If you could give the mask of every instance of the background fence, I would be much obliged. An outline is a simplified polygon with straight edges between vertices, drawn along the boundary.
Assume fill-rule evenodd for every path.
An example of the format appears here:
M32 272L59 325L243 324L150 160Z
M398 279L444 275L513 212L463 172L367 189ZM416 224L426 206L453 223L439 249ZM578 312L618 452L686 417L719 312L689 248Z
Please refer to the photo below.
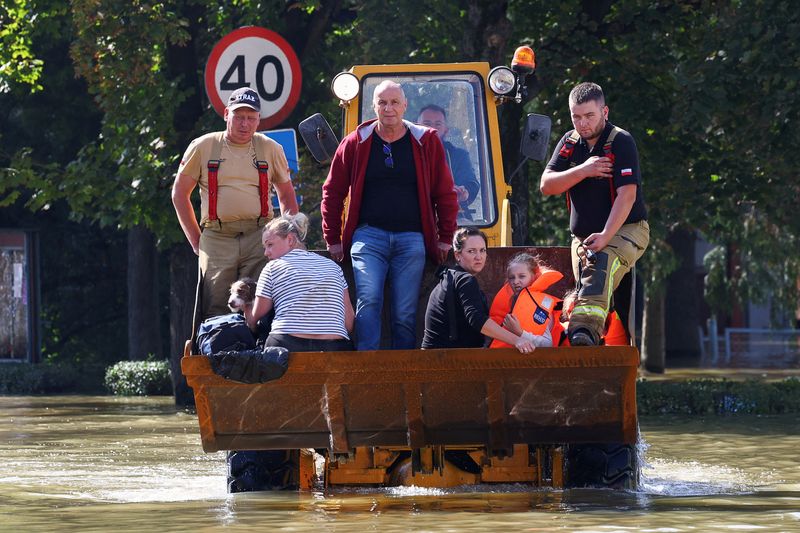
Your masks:
M800 330L794 329L725 328L723 335L704 335L700 327L701 367L760 368L800 368ZM713 332L717 328L708 328Z

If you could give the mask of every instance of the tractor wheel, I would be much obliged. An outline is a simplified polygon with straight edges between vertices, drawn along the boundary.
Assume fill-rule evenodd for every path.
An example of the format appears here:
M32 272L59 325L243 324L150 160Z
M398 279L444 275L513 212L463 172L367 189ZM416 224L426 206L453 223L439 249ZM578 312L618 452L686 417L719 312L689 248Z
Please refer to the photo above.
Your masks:
M639 471L637 449L635 445L616 444L581 444L569 446L565 459L565 486L571 488L584 487L607 488L633 490L637 489L639 478Z
M277 490L297 490L299 483L299 450L260 450L258 451L229 451L227 457L227 484L229 493Z

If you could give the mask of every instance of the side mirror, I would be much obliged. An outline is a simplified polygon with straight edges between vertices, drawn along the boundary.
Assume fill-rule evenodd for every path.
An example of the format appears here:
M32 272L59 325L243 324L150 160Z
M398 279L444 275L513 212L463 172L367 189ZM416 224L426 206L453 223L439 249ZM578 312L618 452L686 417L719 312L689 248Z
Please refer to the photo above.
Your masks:
M339 142L328 123L320 113L316 113L299 123L298 130L300 134L312 155L318 163L326 163L332 159L339 144Z
M537 161L542 161L547 157L547 153L552 123L548 116L536 114L528 114L525 126L521 140L520 152L525 158Z

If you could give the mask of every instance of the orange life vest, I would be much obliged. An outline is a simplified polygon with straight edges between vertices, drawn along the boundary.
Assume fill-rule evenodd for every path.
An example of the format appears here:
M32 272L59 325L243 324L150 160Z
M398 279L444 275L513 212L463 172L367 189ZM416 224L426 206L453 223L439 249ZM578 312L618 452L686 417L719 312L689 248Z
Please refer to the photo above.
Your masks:
M630 341L624 325L617 312L615 311L609 314L606 324L605 332L603 337L605 345L614 346L620 346L629 345Z
M630 341L624 325L621 319L616 311L612 311L607 317L604 334L601 340L601 345L614 346L626 346L630 344ZM557 346L562 347L571 347L567 333L567 324L559 323L554 326L553 335L554 343L557 342ZM558 328L558 335L556 331Z
M515 299L514 292L509 283L505 283L494 299L490 311L490 318L501 325L506 315L511 313L518 319L523 329L535 335L542 335L548 327L548 319L552 319L556 325L560 317L560 310L556 310L557 305L561 300L543 291L563 278L563 273L551 270L546 270L528 287L522 291ZM507 343L494 339L489 348L496 348L511 347Z

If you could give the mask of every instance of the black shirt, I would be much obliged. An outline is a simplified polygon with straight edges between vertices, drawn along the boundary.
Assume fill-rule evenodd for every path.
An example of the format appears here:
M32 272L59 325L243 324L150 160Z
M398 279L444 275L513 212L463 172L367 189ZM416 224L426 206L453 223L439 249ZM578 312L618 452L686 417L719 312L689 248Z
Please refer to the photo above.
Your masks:
M489 318L489 310L486 298L479 286L477 279L459 266L441 268L437 273L440 280L431 292L425 315L425 327L422 349L465 347L483 347L486 338L479 332ZM452 285L455 295L455 310L456 340L450 340L450 322L447 301L447 289Z
M374 226L390 232L422 232L422 226L418 195L417 178L412 149L412 141L410 132L406 131L405 135L392 143L385 142L375 131L372 135L370 155L366 171L359 216L359 223Z
M580 238L584 238L593 233L601 232L604 228L612 207L611 187L608 178L586 178L568 190L570 202L570 228L572 233ZM634 139L627 131L620 129L613 141L611 150L614 157L613 174L613 186L615 190L622 186L632 184L637 184L636 199L624 224L632 223L647 219L647 213L643 198L640 169L638 155ZM562 148L572 132L568 132L561 138L546 169L561 172L583 163L591 156L605 157L603 146L614 126L609 121L591 151L582 137L575 145L572 156L568 159L561 155Z

